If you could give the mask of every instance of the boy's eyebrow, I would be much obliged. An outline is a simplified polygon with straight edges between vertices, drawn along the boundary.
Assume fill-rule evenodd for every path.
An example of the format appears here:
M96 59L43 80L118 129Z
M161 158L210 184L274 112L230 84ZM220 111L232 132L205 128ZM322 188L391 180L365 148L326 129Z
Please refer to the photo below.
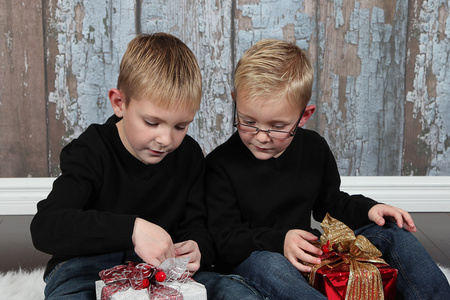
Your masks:
M289 120L289 122L285 120L278 119L274 119L269 122L271 123L283 123L287 124L291 123ZM242 118L247 118L253 120L255 120L255 118L243 114L238 111L238 116Z
M238 111L237 110L237 115L241 117L249 118L253 118L251 117L241 113Z
M165 121L160 118L159 117L145 114L142 114L142 118L147 119L153 119L151 120L157 122L161 121Z
M179 123L176 124L180 125L187 125L193 122L193 119L185 121L183 121Z
M141 116L145 119L152 119L152 121L159 122L165 122L165 120L158 117L159 116L155 116L144 114ZM189 120L184 120L177 123L178 124L189 124L193 122L193 119L190 118Z

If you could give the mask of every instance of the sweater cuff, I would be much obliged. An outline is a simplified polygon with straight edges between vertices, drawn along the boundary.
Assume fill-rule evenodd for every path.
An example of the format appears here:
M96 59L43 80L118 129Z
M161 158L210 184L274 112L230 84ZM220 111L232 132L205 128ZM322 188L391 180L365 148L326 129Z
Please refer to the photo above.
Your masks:
M134 250L134 245L132 239L133 232L136 219L138 215L121 215L116 218L118 218L117 222L113 222L114 226L110 227L108 231L110 231L104 236L110 236L110 240L115 242L113 244L117 243L116 245L120 248L124 248L127 250ZM110 245L114 248L116 247Z
M261 250L265 250L273 252L276 252L281 254L284 255L284 245L285 237L288 231L287 228L286 230L282 230L272 231L269 232L264 235L263 245L261 245Z

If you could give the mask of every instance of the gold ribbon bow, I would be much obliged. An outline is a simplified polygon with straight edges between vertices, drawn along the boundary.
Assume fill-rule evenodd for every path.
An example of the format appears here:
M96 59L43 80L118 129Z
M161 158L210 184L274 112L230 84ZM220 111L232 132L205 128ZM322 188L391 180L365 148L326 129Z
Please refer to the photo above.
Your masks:
M309 281L310 285L314 286L315 275L317 270L324 266L334 268L342 263L349 264L349 279L347 285L345 300L374 299L384 300L384 294L381 275L377 267L373 263L388 265L381 257L381 253L368 239L361 235L355 236L353 231L343 223L333 218L327 213L321 225L324 231L320 238L320 242L314 244L321 249L324 244L330 250L337 251L329 255L325 255L320 264L315 265L307 264L311 266L309 277Z

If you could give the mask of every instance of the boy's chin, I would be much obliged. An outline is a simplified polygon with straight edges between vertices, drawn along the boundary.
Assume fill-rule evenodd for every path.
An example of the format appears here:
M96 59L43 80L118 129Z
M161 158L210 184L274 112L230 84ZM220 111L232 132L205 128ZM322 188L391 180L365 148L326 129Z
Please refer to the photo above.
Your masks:
M138 158L140 161L147 165L152 165L160 163L164 158L165 158L166 154L165 155L157 156L146 156L142 157L142 156Z
M279 155L272 153L256 151L251 151L255 158L259 160L268 160L274 157L278 157Z

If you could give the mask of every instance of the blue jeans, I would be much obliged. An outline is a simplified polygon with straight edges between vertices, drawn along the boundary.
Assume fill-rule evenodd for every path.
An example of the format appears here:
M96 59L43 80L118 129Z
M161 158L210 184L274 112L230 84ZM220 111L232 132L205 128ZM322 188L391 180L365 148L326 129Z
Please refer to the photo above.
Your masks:
M215 300L261 300L268 299L263 296L254 288L246 283L242 277L238 275L225 275L214 272L199 272L192 277L198 282L206 286L207 292L207 298Z
M45 299L52 300L96 300L95 285L95 281L100 280L99 273L100 271L111 268L117 265L126 264L128 261L139 262L143 261L132 251L127 252L119 252L93 256L77 257L62 263L55 267L45 279L46 284L45 291Z
M450 286L445 276L433 260L414 235L407 231L399 228L396 224L387 222L385 226L381 227L374 224L367 225L355 231L355 235L361 234L370 240L383 254L382 258L392 267L398 269L397 286L397 294L404 299L425 299L442 300L449 299L450 291Z
M447 279L414 235L392 223L388 223L382 227L370 224L355 231L355 235L363 235L367 238L381 251L386 262L394 268L398 269L397 288L397 294L399 299L447 299L450 294L450 287ZM325 299L327 298L311 287L293 265L281 254L263 251L255 252L235 269L235 273L240 276L263 295L271 299Z
M252 253L250 257L240 264L233 272L243 277L248 284L252 286L267 298L272 299L281 300L285 299L300 300L327 299L326 297L310 285L299 271L282 255L278 253L265 251L257 251Z

